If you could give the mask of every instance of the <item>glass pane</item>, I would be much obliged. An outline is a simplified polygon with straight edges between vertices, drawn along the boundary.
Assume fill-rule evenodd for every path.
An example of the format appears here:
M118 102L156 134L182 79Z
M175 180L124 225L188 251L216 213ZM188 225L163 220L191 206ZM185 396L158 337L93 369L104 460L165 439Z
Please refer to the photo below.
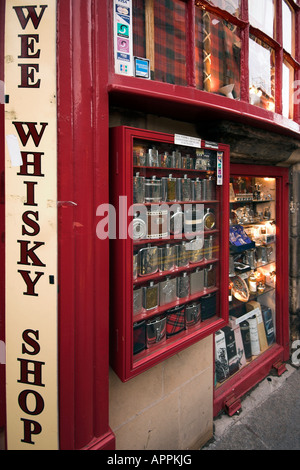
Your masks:
M282 3L282 17L283 39L283 46L285 50L291 54L293 54L293 36L294 38L293 29L293 14L290 8L284 0Z
M186 4L181 0L154 0L154 7L149 7L151 3L144 0L134 0L133 5L134 16L133 21L133 52L135 56L142 57L147 57L150 61L150 65L152 72L152 79L178 85L186 85Z
M220 386L223 382L246 366L270 348L276 342L276 297L275 293L276 285L276 182L275 178L255 178L251 176L236 176L231 178L230 189L230 249L229 272L229 324L215 335L215 357L216 387Z
M240 16L241 0L211 0L208 2L221 9L225 10L231 14L238 17Z
M248 2L249 8L249 18L251 25L259 29L264 32L271 37L274 37L275 11L274 0L251 0Z
M228 22L223 20L207 11L196 9L196 49L195 53L196 59L196 84L197 88L212 92L217 93L233 98L240 99L240 65L241 43L239 28Z
M250 103L271 111L275 111L275 55L274 50L253 36L250 36L249 47L249 76L250 98Z
M294 72L293 68L287 63L283 63L283 75L282 98L282 103L283 107L282 112L283 116L293 120L293 90Z

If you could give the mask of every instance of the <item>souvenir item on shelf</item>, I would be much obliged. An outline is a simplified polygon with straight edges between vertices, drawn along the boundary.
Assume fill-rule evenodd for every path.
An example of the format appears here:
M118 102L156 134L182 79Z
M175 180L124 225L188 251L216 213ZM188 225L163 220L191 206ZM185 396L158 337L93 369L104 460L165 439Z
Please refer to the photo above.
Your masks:
M165 244L167 245L158 248L159 256L159 270L163 272L172 270L175 267L176 253L175 245Z
M137 212L136 212L133 219L132 224L132 238L135 240L142 239L147 237L147 218L145 221L144 215Z
M134 253L133 256L133 279L135 280L138 276L138 257L139 259L138 253Z
M152 176L152 178L146 178L145 181L145 202L150 203L161 202L162 200L162 182L161 180L156 178L156 176Z
M164 238L168 237L169 233L168 224L168 210L154 209L152 210L148 210L147 214L148 220L147 229L148 227L147 234L147 239L157 239Z
M206 260L210 260L213 259L214 255L214 238L211 234L209 237L204 239L204 257Z
M258 292L257 291L257 282L256 278L254 274L254 272L252 272L249 277L248 279L249 289L250 294Z
M141 321L133 324L133 354L136 354L144 350L146 346L146 323L145 321Z
M203 243L204 241L202 237L196 237L196 238L192 240L188 243L189 261L191 263L198 263L203 260L204 256L203 249Z
M149 244L148 246L140 249L139 252L139 275L142 276L153 274L158 271L158 247L156 246L152 246Z
M190 289L189 288L189 277L187 273L188 272L184 272L180 277L179 275L176 279L177 283L177 297L180 298L188 297Z
M174 162L174 160L173 156L168 153L169 152L164 152L161 156L161 167L167 168L171 168L174 167L173 160Z
M144 149L142 148L138 148L140 149L134 149L133 154L133 165L138 166L145 166L146 164L146 154Z
M214 287L216 284L216 269L214 264L213 264L206 266L204 269L204 287L207 288Z
M166 315L166 333L167 337L169 337L179 333L180 332L185 329L185 306L178 306L173 308L174 309L167 310Z
M147 311L150 310L154 309L158 307L159 297L159 284L155 284L152 280L148 286L146 286L142 287L143 291L143 306Z
M191 295L199 293L204 290L204 270L200 268L197 268L196 270L190 273L190 293Z
M232 293L235 298L243 302L247 302L249 300L250 292L249 294L249 289L246 283L240 276L236 276L232 281L233 284L232 289Z
M186 234L189 234L203 231L203 225L204 221L203 214L203 205L201 204L196 204L191 207L189 207L185 208L184 213L184 230ZM207 223L209 223L208 220Z
M244 229L241 225L237 225L233 226L230 226L230 233L229 235L230 243L235 246L241 246L250 245L249 248L251 248L256 245L255 244L249 237L246 233Z
M161 306L168 304L177 300L176 289L177 284L176 282L176 278L165 277L167 278L165 280L160 282L159 285L159 302Z
M195 180L191 180L191 187L192 193L191 197L193 201L200 201L202 198L202 185L201 181L199 177L198 176Z
M181 161L182 169L193 169L193 162L192 158L188 155L184 156L183 155Z
M185 310L185 324L186 328L192 327L193 326L200 322L201 318L201 306L200 302L195 302L190 304L186 305Z
M153 148L148 150L147 159L147 166L152 167L156 167L160 166L158 151L156 148Z
M250 331L249 322L246 320L245 320L240 323L240 325L241 333L243 342L246 360L251 360L252 356L251 344L250 337Z
M177 178L177 200L186 202L191 200L191 181L189 177L185 174L183 178Z
M202 181L202 196L203 200L212 201L210 200L215 200L216 196L215 189L215 180L213 177L209 176L208 178L204 178Z
M184 228L184 215L182 211L180 206L178 206L175 212L170 215L170 233L173 235L178 235L182 233Z
M227 353L229 369L229 375L231 375L239 370L239 359L237 353L235 338L235 336L233 330L228 326L222 328L223 332L224 330Z
M157 317L146 322L146 334L147 348L150 348L157 343L159 343L166 339L166 316L161 316L163 317Z
M162 180L162 197L163 201L172 202L172 201L176 201L176 178L173 178L171 173L168 177L163 177Z
M267 340L269 346L275 342L275 331L273 321L272 312L271 308L264 305L261 305L261 309L265 327Z
M224 331L220 330L215 333L215 366L216 382L222 382L229 377L229 368L228 361L226 344Z
M215 215L211 210L210 208L207 208L204 217L203 216L204 228L206 230L212 230L215 228L216 224L216 219Z
M174 159L175 164L174 167L179 169L182 168L181 163L181 152L180 152L177 150L176 150L172 152L172 156Z
M256 265L255 249L248 249L250 250L246 250L243 255L243 262L247 265L249 265L251 269L255 269Z
M200 301L201 305L201 317L202 321L210 318L215 315L216 315L216 293L212 293L201 297Z
M138 289L133 289L133 315L136 315L142 312L143 308L143 293L142 288L136 288Z
M175 246L176 252L176 266L179 267L184 267L188 265L189 263L189 252L187 249L187 244L184 240L182 243Z
M145 177L139 175L141 174L137 173L136 174L133 178L133 203L144 203L145 199Z

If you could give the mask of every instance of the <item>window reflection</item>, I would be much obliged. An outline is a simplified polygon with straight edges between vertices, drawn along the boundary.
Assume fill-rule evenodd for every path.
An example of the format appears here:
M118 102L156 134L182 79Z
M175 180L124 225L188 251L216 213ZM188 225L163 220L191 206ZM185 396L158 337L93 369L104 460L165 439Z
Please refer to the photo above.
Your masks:
M196 9L196 86L203 90L224 95L236 99L240 99L240 60L241 44L239 28L205 10Z
M259 29L264 32L271 37L274 37L275 9L274 0L251 0L248 2L249 14L249 18L251 25Z
M209 4L210 3L215 6L228 12L234 16L239 17L240 15L241 0L209 0Z
M282 89L282 115L290 119L293 119L293 90L294 72L293 68L287 63L283 63L283 75L282 80L283 84Z
M290 8L284 0L282 2L282 18L283 40L283 46L285 50L291 54L293 54L293 14Z
M275 111L275 55L274 50L253 36L251 34L249 42L249 75L250 97L250 103L271 111Z

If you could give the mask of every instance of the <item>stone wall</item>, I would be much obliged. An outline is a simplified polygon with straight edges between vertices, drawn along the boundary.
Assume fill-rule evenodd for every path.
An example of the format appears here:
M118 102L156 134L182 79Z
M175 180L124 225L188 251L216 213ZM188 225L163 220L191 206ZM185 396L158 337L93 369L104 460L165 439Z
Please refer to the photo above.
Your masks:
M114 372L110 370L110 426L116 437L116 450L196 450L202 447L213 435L213 336L208 337L125 383L121 382Z

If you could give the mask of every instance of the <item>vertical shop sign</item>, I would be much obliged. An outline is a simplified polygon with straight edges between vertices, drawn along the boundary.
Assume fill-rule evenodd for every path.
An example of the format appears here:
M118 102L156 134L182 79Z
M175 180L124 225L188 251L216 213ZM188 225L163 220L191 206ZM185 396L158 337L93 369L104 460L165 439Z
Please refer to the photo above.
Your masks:
M57 135L56 112L56 0L45 0L41 5L27 0L6 0L5 28L5 130L6 142L5 165L6 277L6 355L7 445L9 450L58 450L58 395L57 372Z
M132 33L132 0L114 0L114 46L115 68L115 72L118 74L128 75L133 76L133 56Z

